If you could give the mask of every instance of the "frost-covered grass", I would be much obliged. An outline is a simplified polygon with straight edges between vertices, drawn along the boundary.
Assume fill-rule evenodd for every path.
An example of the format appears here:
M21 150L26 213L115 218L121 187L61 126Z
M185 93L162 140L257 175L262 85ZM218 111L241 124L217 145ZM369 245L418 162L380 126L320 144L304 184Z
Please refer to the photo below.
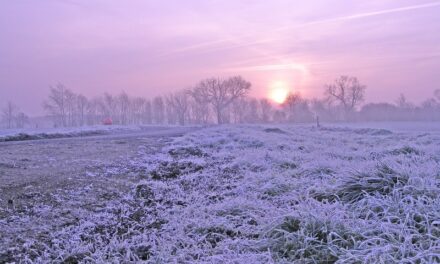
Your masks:
M8 248L4 253L25 263L52 261L70 263L82 262L115 263L125 262L168 263L431 263L440 262L440 138L437 134L409 132L397 133L382 129L350 128L324 128L277 126L223 126L200 130L165 144L164 148L154 149L140 145L138 158L95 174L90 177L109 177L114 174L133 178L132 192L107 194L106 202L92 208L76 208L73 220L67 225L63 225L37 239L27 240L21 246ZM28 225L30 221L48 214L62 214L61 209L48 206L34 207L32 215L16 215L0 221L0 228L11 228L18 223ZM56 194L67 206L74 207L72 198L89 196L91 190L84 189Z

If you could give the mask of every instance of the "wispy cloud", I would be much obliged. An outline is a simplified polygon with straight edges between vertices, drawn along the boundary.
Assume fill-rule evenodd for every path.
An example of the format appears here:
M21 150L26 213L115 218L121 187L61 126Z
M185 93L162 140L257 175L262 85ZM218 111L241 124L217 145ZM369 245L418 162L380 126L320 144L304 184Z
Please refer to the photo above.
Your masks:
M294 70L299 71L304 73L308 71L306 66L302 64L293 63L289 63L287 64L271 64L254 66L244 67L227 68L225 71L237 72L250 71L269 71L288 70Z
M440 2L434 2L430 3L403 7L370 12L360 13L352 15L336 17L334 18L319 20L306 23L299 25L294 26L295 28L298 27L308 26L312 25L330 23L332 22L343 21L359 19L370 17L383 15L395 13L405 12L414 10L427 8L440 6ZM279 28L282 29L289 29L294 27L286 27L284 28Z
M223 71L228 72L252 72L271 71L288 70L293 71L297 71L303 73L308 73L311 68L315 66L321 66L327 64L337 64L341 62L337 60L328 60L326 61L315 61L312 63L293 63L271 64L262 64L254 66L234 66L223 68ZM396 56L397 55L383 56L370 56L359 59L366 64L370 62L381 61L388 61L393 60L403 62L410 62L415 60L426 59L431 59L440 57L440 52L436 52L432 53L420 53L408 54ZM367 66L358 66L357 69L361 69ZM369 68L378 66L368 66ZM244 61L245 63L251 61ZM237 62L241 64L241 61Z
M247 47L268 43L281 40L278 38L267 38L262 40L252 41L247 41L245 40L255 36L255 33L250 33L237 37L233 37L229 36L225 38L221 38L214 41L203 42L164 53L159 55L159 57L182 53L189 52L208 53L217 51ZM337 22L341 22L372 17L415 10L436 7L440 7L440 1L438 1L429 3L381 10L377 11L360 13L344 16L312 21L304 23L281 27L273 29L271 32L281 32L296 29L317 25Z

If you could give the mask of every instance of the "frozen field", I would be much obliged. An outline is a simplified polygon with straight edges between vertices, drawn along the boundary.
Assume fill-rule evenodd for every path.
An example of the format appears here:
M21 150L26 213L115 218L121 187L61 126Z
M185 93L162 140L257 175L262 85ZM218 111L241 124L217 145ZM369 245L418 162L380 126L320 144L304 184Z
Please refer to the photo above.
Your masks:
M106 136L13 142L0 142L0 262L45 263L253 263L440 263L440 134L433 128L411 129L338 125L331 125L319 129L309 126L224 126L193 130L171 130L166 133L137 133L110 137Z

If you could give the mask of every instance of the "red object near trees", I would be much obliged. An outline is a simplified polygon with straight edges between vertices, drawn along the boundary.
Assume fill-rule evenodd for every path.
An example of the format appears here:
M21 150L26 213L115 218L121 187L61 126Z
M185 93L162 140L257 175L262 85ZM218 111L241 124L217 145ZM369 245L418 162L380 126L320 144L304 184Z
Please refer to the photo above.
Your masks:
M112 125L113 123L112 119L110 118L106 118L102 121L103 125Z

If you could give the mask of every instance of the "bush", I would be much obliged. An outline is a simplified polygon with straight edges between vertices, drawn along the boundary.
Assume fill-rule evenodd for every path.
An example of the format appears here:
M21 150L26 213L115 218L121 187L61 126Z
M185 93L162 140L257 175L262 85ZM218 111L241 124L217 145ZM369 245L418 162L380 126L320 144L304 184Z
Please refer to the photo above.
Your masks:
M318 219L311 216L301 220L297 217L289 216L284 218L281 222L268 232L265 236L268 249L271 251L275 258L280 259L284 259L290 261L301 261L301 263L333 263L337 261L339 256L345 250L353 249L358 241L362 239L362 237L349 229L341 223L334 221Z
M400 174L387 165L383 164L378 166L374 172L372 173L361 172L354 175L343 181L335 190L322 193L318 192L312 195L314 198L320 201L327 199L327 200L332 201L338 199L346 203L353 203L360 200L367 195L372 195L379 194L386 195L391 193L395 189L404 187L408 182L409 178L408 175Z
M180 175L197 172L203 169L203 167L190 161L178 162L172 162L164 161L159 164L159 165L156 170L154 170L150 173L152 178L156 180L160 180L173 179L179 177Z

